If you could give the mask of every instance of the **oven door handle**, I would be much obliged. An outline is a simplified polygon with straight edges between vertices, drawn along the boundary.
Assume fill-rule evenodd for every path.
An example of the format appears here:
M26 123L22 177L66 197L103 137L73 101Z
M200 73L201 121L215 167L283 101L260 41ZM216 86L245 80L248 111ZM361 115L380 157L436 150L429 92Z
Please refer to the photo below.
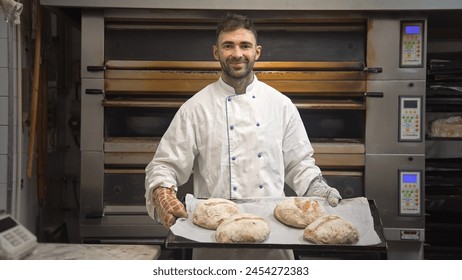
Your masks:
M87 66L87 71L92 72L98 72L105 71L106 69L106 67L104 66Z
M365 92L364 95L366 97L378 98L382 98L384 97L384 93L382 92Z
M369 73L382 73L383 70L382 67L365 67L363 70L364 72Z
M97 95L106 93L103 91L105 90L99 89L85 89L85 94L90 95Z

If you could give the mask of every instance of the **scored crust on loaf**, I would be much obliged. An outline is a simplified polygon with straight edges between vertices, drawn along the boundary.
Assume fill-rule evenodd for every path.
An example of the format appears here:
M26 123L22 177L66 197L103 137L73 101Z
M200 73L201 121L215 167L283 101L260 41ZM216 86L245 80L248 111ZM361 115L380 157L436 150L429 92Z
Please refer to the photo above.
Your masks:
M215 237L217 242L222 243L254 243L261 242L265 241L268 237L270 232L269 224L261 217L253 214L243 213L239 213L241 214L236 214L229 218L223 221L217 228Z
M307 198L295 197L296 198L291 198L280 201L276 206L273 212L276 219L282 223L293 227L300 228L304 228L313 222L318 218L325 215L324 209L318 201Z
M210 198L200 202L197 206L193 213L192 222L196 225L209 229L216 229L223 220L230 217L235 214L239 213L239 209L235 203L229 200L220 198Z
M357 227L350 222L343 219L338 216L334 215L326 215L319 218L315 221L306 227L304 231L304 238L308 240L317 244L354 244L358 242L359 238L359 233Z

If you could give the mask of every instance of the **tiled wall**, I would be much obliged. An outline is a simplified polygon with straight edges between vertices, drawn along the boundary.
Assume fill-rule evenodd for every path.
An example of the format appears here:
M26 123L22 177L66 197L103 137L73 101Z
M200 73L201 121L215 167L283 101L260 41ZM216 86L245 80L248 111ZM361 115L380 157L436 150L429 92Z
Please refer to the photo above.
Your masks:
M8 25L3 19L4 17L3 12L0 8L0 79L0 212L4 211L6 210L7 194L7 165L8 143L8 47Z
M16 73L17 65L15 57L16 57L16 27L9 24L4 21L3 11L0 8L0 213L7 211L7 200L8 156L8 136L9 130L12 130L13 136L13 142L9 144L13 145L12 154L13 162L11 163L11 167L12 180L11 184L13 187L16 183L16 163L15 165L16 151L15 146L17 121L15 116L16 112L17 96L15 87L16 83L13 81L13 88L12 88L14 95L12 100L14 109L13 112L9 112L10 92L10 80L16 81ZM8 46L11 42L9 41L13 39L12 49L13 53L12 57L9 57L8 50ZM9 128L9 118L14 117L13 125ZM11 67L13 71L9 71L9 62Z

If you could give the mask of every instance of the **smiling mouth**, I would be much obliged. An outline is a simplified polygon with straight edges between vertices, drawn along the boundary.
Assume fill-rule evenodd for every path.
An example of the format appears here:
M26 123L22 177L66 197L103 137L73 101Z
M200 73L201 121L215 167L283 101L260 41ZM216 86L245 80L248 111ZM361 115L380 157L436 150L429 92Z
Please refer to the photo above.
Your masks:
M231 62L230 65L234 68L241 68L245 66L245 62Z

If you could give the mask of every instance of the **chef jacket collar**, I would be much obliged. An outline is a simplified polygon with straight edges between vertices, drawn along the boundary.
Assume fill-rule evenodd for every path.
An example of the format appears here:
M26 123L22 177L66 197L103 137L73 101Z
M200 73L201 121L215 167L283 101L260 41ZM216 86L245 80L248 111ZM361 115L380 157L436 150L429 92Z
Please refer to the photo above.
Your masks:
M225 92L228 95L236 95L235 90L233 87L224 82L222 78L220 76L218 83L219 81L220 86ZM246 91L244 94L247 94L251 92L257 83L258 81L258 80L255 74L252 83L247 86Z

